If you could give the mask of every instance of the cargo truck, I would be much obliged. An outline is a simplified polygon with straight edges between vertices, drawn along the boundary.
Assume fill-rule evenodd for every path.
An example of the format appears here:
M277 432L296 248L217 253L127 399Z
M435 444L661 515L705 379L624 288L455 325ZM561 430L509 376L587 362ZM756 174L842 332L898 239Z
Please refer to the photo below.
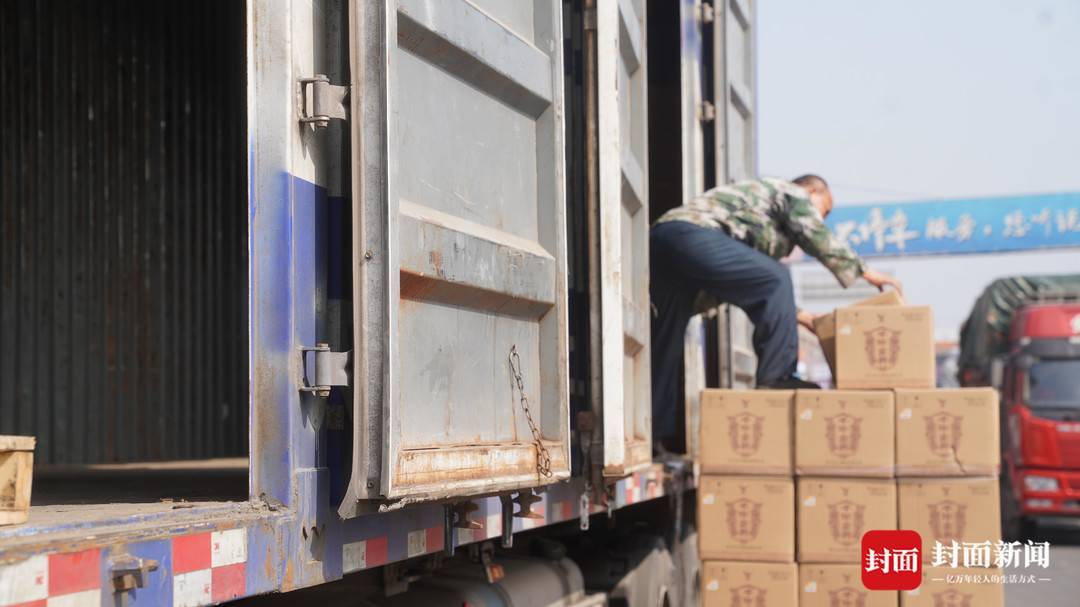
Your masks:
M995 386L1000 392L1001 414L1003 535L1020 539L1030 534L1039 519L1047 517L1080 517L1080 275L1029 276L1000 279L988 286L975 305L961 332L959 379L963 386Z
M321 601L364 599L374 604L515 604L523 595L546 604L693 605L698 579L693 507L698 388L749 382L754 363L745 316L723 309L695 319L687 333L686 457L655 461L650 443L648 226L652 218L711 184L752 176L756 169L754 1L657 1L275 0L164 2L104 1L0 4L0 235L0 433L37 437L33 499L28 523L0 528L0 605L199 605L313 587L325 590Z

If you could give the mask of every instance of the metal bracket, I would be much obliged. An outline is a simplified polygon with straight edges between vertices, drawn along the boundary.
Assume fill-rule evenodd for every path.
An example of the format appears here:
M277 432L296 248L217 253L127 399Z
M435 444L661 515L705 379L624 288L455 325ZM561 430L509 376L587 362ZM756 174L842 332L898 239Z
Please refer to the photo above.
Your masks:
M584 9L583 18L584 30L589 31L595 31L597 28L597 13L595 7Z
M453 523L454 528L474 530L483 528L483 525L479 522L471 519L471 515L479 509L478 505L471 501L465 501L453 505L454 516Z
M329 396L331 387L338 386L349 386L351 382L350 374L351 364L351 351L339 352L332 352L328 344L320 343L313 347L301 347L301 363L303 372L301 392L309 392L324 398ZM309 372L309 361L313 367Z
M331 119L347 120L347 110L344 101L350 90L349 86L331 85L327 75L317 74L313 77L299 79L300 89L300 123L313 125L317 128L324 128L328 126Z
M702 100L699 105L698 112L698 119L702 122L712 122L716 117L716 111L715 107L710 101Z
M707 2L703 2L695 8L695 15L698 21L705 24L709 24L713 22L715 18L715 12L713 6Z
M579 529L583 531L588 531L589 529L591 508L591 487L586 487L579 500Z
M126 554L117 554L110 559L109 567L113 581L114 591L121 592L146 587L148 574L159 569L159 563L155 560L141 558Z
M504 548L513 548L513 531L514 503L512 500L512 494L507 493L499 496L501 504L501 540L500 545Z
M514 518L520 518L538 520L543 520L545 515L532 511L532 505L539 502L543 499L528 489L517 492L517 497L512 501L519 506L519 510L513 514Z
M455 556L457 540L456 525L457 516L454 505L448 504L444 506L444 555L448 557Z

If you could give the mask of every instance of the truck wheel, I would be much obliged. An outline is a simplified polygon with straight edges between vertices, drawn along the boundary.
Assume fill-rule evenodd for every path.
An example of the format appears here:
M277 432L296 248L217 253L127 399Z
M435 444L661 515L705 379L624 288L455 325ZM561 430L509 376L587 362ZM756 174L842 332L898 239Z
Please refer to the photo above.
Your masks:
M1007 520L1003 521L1002 528L1002 536L1007 541L1019 541L1021 542L1034 537L1037 526L1036 522L1030 517L1016 515Z
M1012 489L1012 485L1008 476L1003 474L1001 480L1001 523L1003 539L1007 541L1023 541L1033 536L1036 527L1034 520L1022 514L1019 502Z

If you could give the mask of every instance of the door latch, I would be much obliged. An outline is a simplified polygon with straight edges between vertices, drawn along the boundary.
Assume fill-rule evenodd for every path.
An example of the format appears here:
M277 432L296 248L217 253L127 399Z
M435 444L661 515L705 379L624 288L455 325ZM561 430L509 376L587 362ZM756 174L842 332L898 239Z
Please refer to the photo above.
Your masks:
M115 591L119 592L132 590L145 587L149 573L155 571L159 568L159 563L155 560L142 558L126 554L120 554L112 557L109 564Z
M311 78L299 78L300 88L300 124L311 124L317 128L324 128L328 126L331 119L347 120L347 111L344 101L350 90L348 86L332 85L325 74L317 74Z
M695 7L695 15L698 21L704 24L712 24L715 18L715 12L713 6L706 1Z
M702 122L712 122L716 117L716 107L709 101L703 100L699 102L698 113L698 119Z
M351 351L339 352L331 351L329 345L325 343L319 343L314 347L301 347L301 363L303 372L301 392L308 392L324 398L329 396L331 387L350 385Z

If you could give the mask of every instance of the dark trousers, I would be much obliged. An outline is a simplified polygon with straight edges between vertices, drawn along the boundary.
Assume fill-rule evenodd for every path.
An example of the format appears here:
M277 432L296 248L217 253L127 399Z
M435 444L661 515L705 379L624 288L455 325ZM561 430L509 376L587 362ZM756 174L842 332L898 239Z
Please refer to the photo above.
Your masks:
M686 222L674 221L655 225L650 232L650 292L653 309L651 341L653 439L670 439L678 435L679 402L685 332L699 291L705 291L721 302L732 304L744 310L755 325L753 340L758 359L757 382L762 385L793 375L796 369L798 352L798 333L793 291L790 273L781 263L716 229L702 227Z

